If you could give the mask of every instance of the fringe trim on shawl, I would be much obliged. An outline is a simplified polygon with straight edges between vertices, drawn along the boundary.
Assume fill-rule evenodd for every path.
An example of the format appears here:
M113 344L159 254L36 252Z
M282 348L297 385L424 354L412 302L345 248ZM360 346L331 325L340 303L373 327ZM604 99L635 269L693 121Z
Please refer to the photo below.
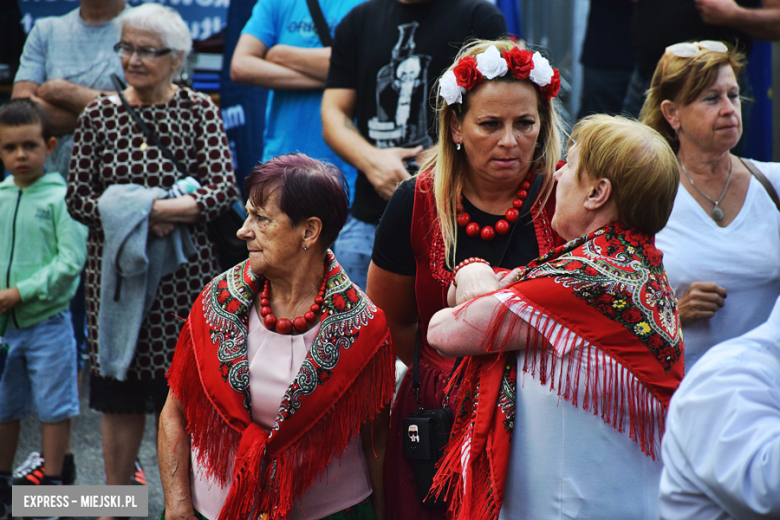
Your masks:
M481 450L473 443L478 415L496 412L479 407L480 377L479 370L466 370L463 363L451 381L463 377L461 389L475 388L476 397L468 396L465 400L453 427L453 435L446 446L444 455L437 464L437 472L428 496L437 496L443 493L448 502L448 518L452 520L497 519L503 500L503 493L499 497L496 492L499 487L492 461L483 446ZM504 483L506 475L500 475L499 480ZM499 362L506 358L507 354L501 354ZM491 448L489 438L486 447ZM491 422L494 427L501 427Z
M526 336L523 372L531 375L574 406L590 411L619 432L625 432L627 417L629 435L647 456L657 460L664 430L667 408L629 369L569 328L515 296L498 307L481 342L481 348L497 355L474 357L459 367L450 384L459 381L463 400L445 453L439 462L430 497L444 493L449 502L449 519L456 520L497 519L503 502L506 476L496 474L490 435L482 447L474 442L476 424L486 421L492 429L503 426L494 422L498 411L496 403L480 403L481 374L501 368L514 353L506 351L510 338ZM587 364L585 374L584 395L580 395L580 376L583 363ZM475 389L475 396L464 394L470 389ZM467 305L459 310L459 314L465 312ZM499 332L503 340L498 342Z
M230 464L236 455L241 433L227 424L204 392L193 348L189 320L183 326L176 348L174 360L167 374L170 389L183 405L187 422L187 432L190 436L192 445L197 447L199 451L198 460L206 470L207 478L216 480L223 487L231 482L229 471Z
M564 324L515 295L497 309L491 322L494 324L485 335L481 345L491 345L491 350L504 351L507 341L495 343L499 329L509 329L504 338L512 338L512 334L525 333L526 345L523 370L544 385L549 385L550 391L557 391L558 396L575 406L599 415L605 423L622 433L626 430L626 417L628 421L629 437L639 444L643 453L656 461L660 452L660 443L665 427L666 407L656 395L625 366L608 353L579 335ZM580 395L580 378L584 362L586 379L584 386L584 395ZM531 327L523 327L523 323L528 323Z
M285 451L277 455L268 455L269 434L253 423L242 434L229 427L216 411L203 391L200 379L193 376L197 369L191 343L189 327L185 325L177 347L177 356L185 356L181 361L177 360L169 371L169 383L174 392L184 404L193 446L199 450L199 461L207 468L207 473L223 485L230 483L231 487L219 517L220 520L253 517L266 513L271 520L285 519L293 505L314 482L335 456L341 455L364 423L375 418L387 403L391 402L395 384L394 372L395 352L388 332L384 337L381 345L323 418ZM229 463L235 459L235 467L232 475L228 474Z

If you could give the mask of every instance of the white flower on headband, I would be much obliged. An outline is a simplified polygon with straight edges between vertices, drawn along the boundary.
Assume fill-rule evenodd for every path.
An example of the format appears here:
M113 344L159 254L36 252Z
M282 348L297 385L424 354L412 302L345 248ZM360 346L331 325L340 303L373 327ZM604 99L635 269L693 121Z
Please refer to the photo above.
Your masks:
M554 72L547 59L542 56L538 51L533 54L533 60L534 66L530 73L529 77L534 83L540 87L544 87L550 83L553 77Z
M507 63L495 45L491 45L486 51L476 56L477 64L477 69L486 79L491 80L497 77L504 76L508 70Z
M449 69L442 77L440 81L440 95L446 102L448 106L454 103L462 103L462 95L466 93L466 89L458 85L456 77L453 71Z

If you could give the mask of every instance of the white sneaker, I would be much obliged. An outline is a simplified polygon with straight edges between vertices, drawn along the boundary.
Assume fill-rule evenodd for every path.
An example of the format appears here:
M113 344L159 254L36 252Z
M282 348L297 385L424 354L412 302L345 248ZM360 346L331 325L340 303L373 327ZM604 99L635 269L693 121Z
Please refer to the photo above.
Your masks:
M33 450L28 456L26 460L19 466L14 470L13 475L14 478L20 478L26 475L36 469L44 465L44 460L41 456L39 452Z

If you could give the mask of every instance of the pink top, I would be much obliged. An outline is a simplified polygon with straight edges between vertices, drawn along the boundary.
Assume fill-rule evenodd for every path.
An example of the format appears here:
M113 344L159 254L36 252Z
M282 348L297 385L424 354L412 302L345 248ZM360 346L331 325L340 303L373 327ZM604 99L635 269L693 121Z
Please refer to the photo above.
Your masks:
M267 431L273 427L283 396L300 369L310 346L319 331L319 324L302 335L281 335L266 329L253 306L250 312L247 351L253 420ZM335 457L291 511L289 520L315 520L330 515L362 501L371 494L372 489L360 435L356 435L339 458ZM191 491L194 507L207 518L216 520L230 487L221 488L218 483L207 479L204 468L197 463L196 452L193 448L191 454L192 469L191 480Z

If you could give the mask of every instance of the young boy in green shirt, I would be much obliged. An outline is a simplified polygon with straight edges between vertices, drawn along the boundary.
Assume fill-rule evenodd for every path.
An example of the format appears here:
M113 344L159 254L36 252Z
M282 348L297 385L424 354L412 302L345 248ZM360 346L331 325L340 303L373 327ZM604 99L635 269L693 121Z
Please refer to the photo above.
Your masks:
M46 459L42 474L12 484L61 484L62 464L70 433L67 419L79 414L75 344L68 306L78 286L78 278L85 261L87 229L69 216L65 203L66 183L57 172L44 173L43 164L56 145L43 109L29 99L17 99L0 106L0 158L11 175L0 183L0 314L6 315L9 324L4 338L10 346L4 372L0 378L0 518L4 518L3 506L10 516L11 472L19 437L21 418L36 412L41 421L42 443Z

